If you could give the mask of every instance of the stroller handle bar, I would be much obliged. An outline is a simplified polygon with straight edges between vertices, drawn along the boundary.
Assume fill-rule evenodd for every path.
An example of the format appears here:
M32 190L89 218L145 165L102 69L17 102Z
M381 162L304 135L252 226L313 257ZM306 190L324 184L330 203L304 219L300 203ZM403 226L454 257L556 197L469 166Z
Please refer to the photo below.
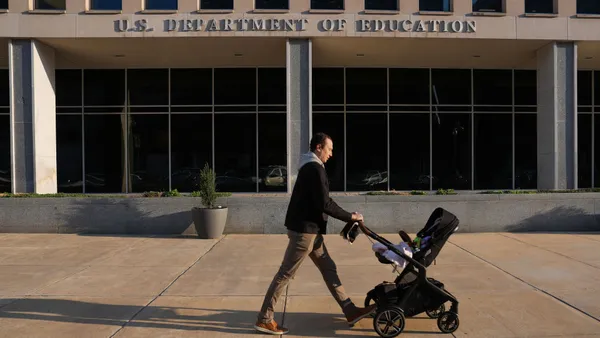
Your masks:
M399 250L390 242L386 239L380 236L371 230L365 225L363 221L350 221L346 226L347 229L349 224L352 227L356 225L365 235L379 242L384 245L389 249L404 259L417 268L418 272L418 278L426 281L426 268L420 263L411 257L408 256ZM344 228L343 232L347 230Z

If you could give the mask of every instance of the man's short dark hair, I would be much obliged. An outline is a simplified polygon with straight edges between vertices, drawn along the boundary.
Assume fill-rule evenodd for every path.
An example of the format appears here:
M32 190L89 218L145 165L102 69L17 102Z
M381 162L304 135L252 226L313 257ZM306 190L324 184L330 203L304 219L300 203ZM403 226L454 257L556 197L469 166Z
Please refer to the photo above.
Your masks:
M317 132L312 138L310 144L310 149L311 151L315 151L318 144L319 145L324 146L326 140L328 139L332 140L330 136L322 132Z

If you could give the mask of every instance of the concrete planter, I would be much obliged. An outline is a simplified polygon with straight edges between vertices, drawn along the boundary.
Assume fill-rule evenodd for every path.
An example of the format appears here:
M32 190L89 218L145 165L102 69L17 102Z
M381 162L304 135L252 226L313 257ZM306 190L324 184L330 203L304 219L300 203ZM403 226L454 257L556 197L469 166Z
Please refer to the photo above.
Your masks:
M220 237L223 233L226 224L228 211L227 207L213 208L206 208L194 207L192 210L192 217L198 237L202 239L215 239Z
M494 195L475 194L455 195L391 196L333 195L334 200L345 209L363 213L367 226L379 233L396 233L400 229L413 233L421 229L432 211L437 207L444 207L460 219L460 232L549 231L600 231L600 193L549 193L545 194L515 195L506 194ZM193 235L197 233L191 210L201 204L200 198L184 197L145 198L141 197L117 198L66 198L48 198L0 198L0 232L41 233L89 233L114 234ZM223 234L285 234L284 222L289 195L258 195L235 195L217 200L217 205L227 206L227 219ZM328 233L339 233L344 226L343 222L330 219Z

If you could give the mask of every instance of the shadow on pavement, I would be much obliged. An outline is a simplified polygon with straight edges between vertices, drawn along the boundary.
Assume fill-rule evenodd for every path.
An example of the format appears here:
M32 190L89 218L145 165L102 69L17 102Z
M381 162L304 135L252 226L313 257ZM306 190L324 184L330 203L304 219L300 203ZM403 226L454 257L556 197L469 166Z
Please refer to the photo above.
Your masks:
M0 320L11 319L30 320L32 327L36 326L36 321L63 323L72 323L117 326L125 326L125 330L144 328L151 337L159 334L156 330L188 330L234 334L257 333L253 327L258 311L211 308L158 306L143 307L138 305L119 305L60 299L44 298L26 298L24 299L0 299L1 303L6 305L0 308ZM365 318L353 328L349 328L342 314L320 313L287 313L285 326L290 328L290 334L305 337L344 337L377 336L372 325L372 318ZM420 331L410 330L410 322L424 318L408 318L404 333L439 334L434 323L432 323L432 331ZM276 320L281 323L281 313L276 313ZM46 330L51 330L51 326L45 324ZM127 321L135 315L135 320ZM6 322L3 326L10 327Z

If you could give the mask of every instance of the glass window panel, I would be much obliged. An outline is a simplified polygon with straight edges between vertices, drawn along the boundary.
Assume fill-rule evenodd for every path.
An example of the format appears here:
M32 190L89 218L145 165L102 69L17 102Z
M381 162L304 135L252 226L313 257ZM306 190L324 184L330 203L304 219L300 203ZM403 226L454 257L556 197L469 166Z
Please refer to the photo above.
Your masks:
M231 105L256 104L256 68L218 68L214 70L215 102L216 105Z
M343 10L344 8L344 0L311 0L311 9L322 10Z
M212 106L202 107L197 106L181 107L177 107L171 106L171 113L212 113Z
M286 158L287 140L286 114L259 114L258 118L259 128L258 134L259 140L259 191L278 191L280 192L287 191L287 162Z
M125 115L84 115L84 129L85 165L86 193L111 193L126 192L124 152L125 148L126 119Z
M392 112L396 111L397 112L429 112L431 107L428 104L427 106L423 105L424 106L390 106L390 111Z
M430 94L429 69L405 69L391 68L389 71L389 95L390 104L430 104Z
M399 9L399 0L365 0L365 10L385 10L398 11Z
M430 190L430 114L426 113L403 113L401 114L390 114L390 188L394 190Z
M56 109L56 113L57 115L64 114L81 114L82 110L82 108L80 107L57 107Z
M66 10L66 0L35 0L35 9L48 10Z
M227 10L234 9L234 0L201 0L200 7L202 9L210 9L223 10Z
M125 70L121 69L95 69L91 70L84 70L84 106L123 106L126 104L125 99Z
M209 69L171 69L171 82L170 86L171 92L171 105L212 105L212 69L208 68Z
M178 1L176 0L145 0L146 2L145 9L154 10L178 10Z
M578 71L577 77L578 77L577 89L578 101L578 106L592 106L592 71Z
M514 73L515 105L537 105L537 74L536 70L515 70Z
M593 125L594 131L593 129L594 137L594 187L600 187L600 167L598 164L600 161L600 114L595 114L594 119Z
M387 104L387 69L383 68L346 68L346 98L347 104Z
M512 88L512 70L485 70L475 69L473 73L474 101L474 105L506 105L511 106L513 101L512 96L513 95Z
M256 173L256 114L217 114L215 117L215 169L217 178L216 182L218 191L227 192L256 192L257 186L255 181Z
M84 107L84 114L123 114L127 111L126 107Z
M344 111L344 107L343 105L335 106L325 106L313 105L313 112L342 112Z
M289 9L289 1L292 1L290 0L255 0L255 8L258 9L281 9L285 10Z
M169 143L168 116L166 113L161 115L130 115L129 120L130 126L129 143L128 148L131 192L160 191L165 191L169 189L168 175L169 169L168 149Z
M505 0L472 0L472 8L474 12L503 12L503 1Z
M536 106L532 107L517 107L519 106L515 107L515 112L530 112L535 113L537 112L537 108Z
M592 188L592 130L593 126L592 121L592 114L579 114L578 117L578 171L578 188Z
M56 125L57 141L57 170L58 192L67 193L83 193L83 177L82 136L82 115L58 115ZM93 156L93 154L88 154L88 156Z
M432 114L433 115L432 127L433 147L432 151L433 165L433 190L443 189L471 190L471 114L457 113Z
M593 74L593 78L594 84L593 82L594 90L594 100L593 104L597 107L600 106L600 72L594 70Z
M168 77L168 69L128 69L127 74L128 99L130 105L169 105Z
M344 191L344 113L313 113L313 134L320 132L322 132L330 136L333 142L333 155L327 162L325 165L329 181L330 191Z
M82 106L82 71L75 69L58 69L55 73L56 106Z
M347 145L347 180L346 187L348 191L360 191L387 190L388 186L387 159L387 149L388 145L387 136L387 114L381 113L355 113L346 115L347 131L348 135L360 135L360 137L349 137L346 139Z
M554 4L555 0L525 0L525 13L537 13L550 14L555 13Z
M261 112L286 112L286 105L279 105L275 106L258 106L258 111Z
M432 75L433 105L438 104L442 105L449 104L456 104L471 105L471 70L465 69L432 69Z
M512 114L494 114L476 113L474 117L475 156L474 171L475 176L474 187L475 190L496 189L512 189L512 173L513 169L512 160Z
M479 113L488 112L512 112L514 106L510 105L508 106L474 106L473 109L474 111Z
M419 0L419 10L422 11L450 11L452 10L451 1L453 0Z
M6 192L10 193L12 191L11 186L11 157L10 134L10 115L0 115L0 193Z
M346 112L386 112L387 110L387 105L383 104L384 105L376 106L359 105L357 106L346 106Z
M92 0L91 2L91 6L90 6L92 10L121 10L122 8L122 1L124 0Z
M212 169L212 115L208 114L182 114L180 115L171 115L171 164L172 168L171 177L171 187L181 192L191 192L199 189L198 182L199 174L207 162Z
M600 2L593 0L576 0L576 6L577 14L600 14Z
M537 189L537 114L515 114L515 189Z
M8 6L8 0L0 0L0 9L9 9Z
M258 104L277 104L286 105L287 99L286 68L258 68Z
M0 107L5 106L3 107L7 107L10 106L10 102L9 79L9 73L8 69L0 69Z
M312 77L312 86L313 104L344 104L344 68L313 68Z

